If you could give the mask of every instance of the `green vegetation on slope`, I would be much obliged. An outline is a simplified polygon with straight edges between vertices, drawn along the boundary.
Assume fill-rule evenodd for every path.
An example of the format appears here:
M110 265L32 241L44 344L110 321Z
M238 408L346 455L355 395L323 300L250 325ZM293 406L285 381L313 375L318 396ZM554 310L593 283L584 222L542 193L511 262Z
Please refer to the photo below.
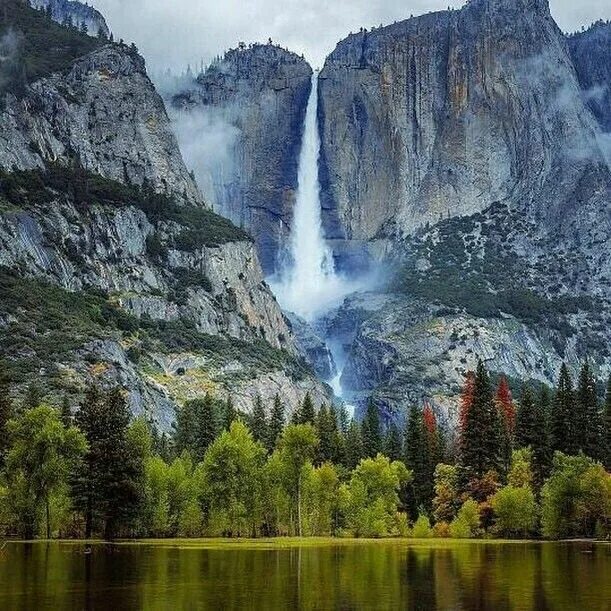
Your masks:
M102 39L89 36L73 27L65 27L54 22L45 12L32 9L25 0L3 0L0 10L0 44L3 48L0 58L0 66L3 78L0 82L0 96L8 91L19 94L27 84L55 72L60 72L69 68L75 59L92 51L106 42Z
M527 235L533 230L524 220L511 215L503 205L495 205L486 212L468 217L444 220L427 232L421 240L412 245L411 261L401 266L394 280L394 289L432 303L440 303L478 317L498 317L508 314L527 324L544 326L566 337L573 334L573 330L566 317L582 310L596 315L598 301L590 295L559 295L557 279L567 282L560 257L554 262L545 261L533 266L513 252L511 245L512 232L522 232ZM426 261L424 268L415 265L415 261Z
M0 170L0 201L25 209L47 204L63 197L82 210L95 205L119 207L132 205L144 211L151 222L174 222L184 227L176 238L176 248L190 251L207 246L218 246L228 242L250 240L250 236L226 219L203 207L177 205L173 197L154 191L147 183L141 187L121 183L88 171L77 164L67 165L59 163L49 163L44 171L40 169L8 172Z
M136 318L109 301L105 294L93 291L71 292L37 279L21 278L14 271L0 267L0 319L7 323L0 326L0 352L6 357L11 376L16 381L23 381L44 368L52 370L57 362L73 362L77 350L92 340L110 338L117 340L132 338L137 339L143 350L165 353L177 351L192 351L208 357L216 364L222 365L235 359L260 372L284 369L299 379L309 370L301 360L260 340L250 343L235 338L211 335L199 332L192 321L180 320L169 322Z

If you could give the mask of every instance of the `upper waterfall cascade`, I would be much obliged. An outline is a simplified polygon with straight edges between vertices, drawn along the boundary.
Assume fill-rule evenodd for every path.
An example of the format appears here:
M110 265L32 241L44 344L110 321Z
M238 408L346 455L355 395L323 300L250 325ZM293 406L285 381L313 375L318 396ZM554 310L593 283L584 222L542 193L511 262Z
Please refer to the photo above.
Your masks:
M335 272L333 257L331 250L325 242L321 218L320 188L318 174L318 163L320 152L320 140L317 116L318 112L318 77L316 71L312 77L312 84L307 106L298 169L298 186L291 230L289 262L270 283L280 303L284 309L295 313L310 322L341 301L344 296L355 289L350 283Z

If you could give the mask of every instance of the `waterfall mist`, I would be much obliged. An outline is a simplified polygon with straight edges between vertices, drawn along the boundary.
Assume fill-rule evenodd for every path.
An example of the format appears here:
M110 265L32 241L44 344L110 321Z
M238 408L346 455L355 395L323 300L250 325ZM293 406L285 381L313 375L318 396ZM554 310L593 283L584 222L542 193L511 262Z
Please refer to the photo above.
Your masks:
M332 253L324 239L321 217L320 190L318 175L318 162L320 151L320 140L317 119L318 97L318 77L314 72L305 118L303 137L298 169L298 186L291 230L290 250L288 261L277 275L269 281L280 303L284 309L295 313L310 322L337 304L349 293L358 289L357 285L336 273Z

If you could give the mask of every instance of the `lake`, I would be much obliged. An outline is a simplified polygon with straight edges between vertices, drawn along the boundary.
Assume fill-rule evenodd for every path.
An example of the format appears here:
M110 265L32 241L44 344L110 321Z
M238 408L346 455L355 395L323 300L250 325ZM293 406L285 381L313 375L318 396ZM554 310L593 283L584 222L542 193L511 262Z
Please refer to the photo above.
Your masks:
M88 555L82 543L45 542L27 543L8 542L0 553L0 609L108 609L115 611L126 609L160 610L241 608L248 609L473 609L611 610L611 544L549 543L391 540L387 541L292 541L224 542L198 540L136 544L93 545Z

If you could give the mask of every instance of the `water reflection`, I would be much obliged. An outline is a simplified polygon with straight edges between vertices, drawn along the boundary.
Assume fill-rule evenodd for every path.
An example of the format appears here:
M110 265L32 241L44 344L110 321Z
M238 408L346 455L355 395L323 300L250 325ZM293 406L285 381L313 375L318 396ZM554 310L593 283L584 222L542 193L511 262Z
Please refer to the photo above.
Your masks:
M435 543L433 547L392 542L375 542L362 544L270 550L239 548L215 550L145 546L95 546L89 556L80 544L8 544L0 555L0 609L187 609L198 608L301 609L538 609L610 609L611 545L545 543L541 544Z

